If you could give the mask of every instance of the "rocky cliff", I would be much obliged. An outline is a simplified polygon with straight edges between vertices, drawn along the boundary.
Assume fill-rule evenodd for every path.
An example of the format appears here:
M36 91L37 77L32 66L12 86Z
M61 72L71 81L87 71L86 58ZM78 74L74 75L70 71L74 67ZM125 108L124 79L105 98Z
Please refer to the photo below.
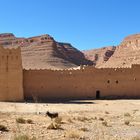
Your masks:
M77 49L72 46L71 44L67 43L62 43L55 41L50 35L44 34L46 35L37 36L29 38L19 38L15 37L12 33L7 33L3 34L0 34L0 45L4 46L5 47L21 47L22 58L23 68L28 69L64 69L69 68L76 67L80 65L91 65L94 63L93 62L85 58L84 54Z
M115 51L114 53L107 62L102 65L101 67L131 67L132 64L140 64L140 34L133 34L135 35L131 35L125 38L124 39L120 44L120 45L117 46Z
M83 51L83 53L84 53L86 58L89 60L93 61L93 63L97 66L95 67L100 67L101 66L108 61L110 57L114 54L116 47L114 46L107 46L109 47L105 47L97 49L87 50Z
M98 49L88 50L82 51L82 52L72 46L71 44L67 43L58 42L54 40L54 38L47 34L28 38L18 38L13 35L14 34L8 33L4 33L6 34L0 34L0 45L4 46L5 47L10 47L12 46L17 47L21 47L22 53L23 68L28 69L65 69L70 68L77 67L80 65L92 65L97 67L98 68L111 67L109 68L126 67L131 67L132 64L140 64L140 34L137 34L131 35L125 38L124 39L118 46L113 46L105 47Z

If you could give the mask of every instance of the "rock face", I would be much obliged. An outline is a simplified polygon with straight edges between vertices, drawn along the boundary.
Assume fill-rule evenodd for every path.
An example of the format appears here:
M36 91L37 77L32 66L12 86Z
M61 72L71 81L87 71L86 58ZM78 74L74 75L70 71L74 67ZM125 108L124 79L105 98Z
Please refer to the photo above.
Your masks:
M23 68L28 69L64 69L69 68L76 67L82 64L83 65L91 65L94 63L91 61L86 59L83 53L78 50L79 49L74 48L71 44L67 43L63 43L57 42L51 36L46 34L44 35L28 38L19 38L15 37L12 33L7 33L3 34L0 34L0 45L4 46L5 47L21 47L22 55L22 60Z
M108 61L110 57L114 54L116 47L114 46L111 46L107 47L102 47L104 48L90 50L84 51L82 52L84 53L86 58L94 62L96 66L96 67L100 67L101 66Z
M45 34L46 35L37 36L29 38L19 38L15 37L12 33L7 33L3 34L0 34L0 45L4 46L5 47L21 47L22 53L22 58L23 68L28 69L64 69L76 67L80 65L93 65L97 67L98 68L105 68L111 67L109 68L127 67L131 67L132 64L140 64L140 34L137 34L131 35L125 38L118 46L114 46L104 47L99 49L80 51L73 47L71 44L67 43L63 43L55 41L54 38L49 35Z
M117 67L115 68L120 67L131 67L132 64L140 64L140 34L134 34L136 35L131 35L127 37L122 41L120 45L116 47L116 49L114 53L106 63L101 66L102 67Z

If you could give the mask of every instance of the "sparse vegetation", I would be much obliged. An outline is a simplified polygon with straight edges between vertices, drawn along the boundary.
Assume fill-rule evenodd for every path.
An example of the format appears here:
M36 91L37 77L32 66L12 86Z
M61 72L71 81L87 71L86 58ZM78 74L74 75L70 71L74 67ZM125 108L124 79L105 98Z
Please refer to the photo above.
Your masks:
M126 117L130 117L131 116L130 113L125 113L124 116Z
M17 135L19 136L15 136L14 139L15 140L30 140L29 137L30 136L24 135Z
M124 123L125 125L129 125L130 123L130 121L126 120Z
M90 121L91 119L92 118L82 117L77 117L76 119L79 121L85 122L86 121Z
M34 137L30 138L28 135L18 135L14 137L14 140L38 140Z
M73 120L70 118L69 118L66 120L70 123L73 123Z
M60 124L56 123L52 123L46 128L48 129L52 129L57 130L58 129L62 129Z
M5 132L3 131L8 131L7 127L3 125L0 125L0 131Z
M35 140L60 139L72 140L77 139L86 140L90 139L103 140L122 139L135 140L139 140L139 112L133 114L134 109L138 109L139 105L139 102L137 102L135 107L129 108L129 104L131 105L130 101L125 101L125 104L128 104L127 106L121 106L120 103L123 102L118 100L111 102L113 101L108 102L108 107L103 107L107 101L99 101L96 109L96 104L92 105L93 104L87 105L88 104L76 105L73 109L69 103L66 108L61 103L61 105L49 104L46 108L46 104L38 104L38 110L42 112L42 115L34 114L34 109L32 109L32 113L17 113L19 112L9 114L0 112L0 124L1 124L8 128L8 132L4 132L0 130L0 139L5 140L5 139L18 140ZM51 119L45 116L45 112L49 109L53 112L53 110L60 111L58 118ZM34 104L26 104L25 108L29 106L35 109L36 105ZM106 111L108 111L110 115L107 115ZM12 103L12 107L14 108L14 103ZM66 110L61 110L64 112L61 112L60 108ZM121 108L116 108L117 105ZM25 110L24 106L21 108ZM67 110L69 107L71 111ZM34 135L37 138L33 138ZM82 109L84 105L84 110ZM19 107L16 108L19 110ZM100 108L100 104L102 104ZM16 120L18 120L19 124ZM0 125L0 129L2 129ZM129 113L130 115L126 114ZM18 106L18 104L15 105ZM119 105L118 104L119 101Z
M97 117L96 116L92 119L97 120Z
M86 127L83 127L78 130L85 131L83 132L89 131Z
M26 122L29 124L33 124L33 121L31 119L27 119Z
M16 122L19 123L23 124L28 123L29 124L33 124L33 120L29 119L25 120L24 118L20 117L16 119Z
M109 112L107 111L105 111L105 114L109 114Z
M104 121L104 118L100 117L99 118L100 121Z
M16 122L19 123L25 124L26 122L26 120L21 117L20 117L16 119Z
M107 126L108 126L108 125L107 121L103 121L102 124L102 125Z
M138 111L140 110L136 109L134 111L133 109L133 114L134 114Z
M71 130L73 131L69 131L68 133L68 137L71 138L75 139L79 139L81 135L80 134L78 131Z

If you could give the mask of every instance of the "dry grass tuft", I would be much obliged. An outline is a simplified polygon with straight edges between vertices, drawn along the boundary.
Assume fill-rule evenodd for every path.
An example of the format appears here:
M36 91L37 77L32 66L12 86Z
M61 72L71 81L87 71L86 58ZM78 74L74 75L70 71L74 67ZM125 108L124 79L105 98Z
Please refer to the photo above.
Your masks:
M133 109L133 114L134 114L138 111L140 110L136 109L134 111Z
M85 132L89 131L87 128L83 127L83 128L78 129Z
M81 137L81 133L80 135L79 131L77 131L71 130L73 131L69 131L67 135L68 135L69 138L76 139L80 139Z
M107 111L105 111L105 114L111 114Z
M26 122L29 124L33 124L33 121L31 119L27 119Z
M131 117L130 113L125 113L124 116L127 117Z
M100 117L99 118L100 121L104 121L104 118Z
M5 132L9 131L8 130L6 126L2 125L0 125L0 131Z
M49 129L54 129L52 130L62 129L60 124L56 123L52 123L46 128Z
M108 126L108 125L107 121L103 121L102 124L102 125L107 126Z
M125 125L129 125L130 123L130 121L126 120L124 123Z
M19 136L15 136L14 139L15 140L37 140L35 137L31 138L27 135L17 135Z
M91 118L83 117L77 117L76 120L84 122L87 121L91 121Z
M24 123L26 123L26 120L21 117L19 118L17 118L16 121L18 123L26 124Z
M73 120L70 118L69 118L66 120L70 123L73 123Z
M22 123L23 124L28 123L29 124L33 124L33 120L29 119L25 120L24 118L20 117L21 118L17 118L16 121L18 123Z

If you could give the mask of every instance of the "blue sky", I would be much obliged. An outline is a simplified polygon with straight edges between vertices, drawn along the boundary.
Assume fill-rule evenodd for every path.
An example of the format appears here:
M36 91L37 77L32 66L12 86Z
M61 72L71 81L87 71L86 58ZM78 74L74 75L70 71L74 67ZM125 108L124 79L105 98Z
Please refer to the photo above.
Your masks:
M49 34L54 37L58 41L65 42L69 42L75 47L81 50L84 50L93 48L97 48L112 45L116 45L120 43L124 37L130 34L140 33L140 0L0 0L0 33L10 32L14 33L17 37L27 37L34 36L42 34Z

